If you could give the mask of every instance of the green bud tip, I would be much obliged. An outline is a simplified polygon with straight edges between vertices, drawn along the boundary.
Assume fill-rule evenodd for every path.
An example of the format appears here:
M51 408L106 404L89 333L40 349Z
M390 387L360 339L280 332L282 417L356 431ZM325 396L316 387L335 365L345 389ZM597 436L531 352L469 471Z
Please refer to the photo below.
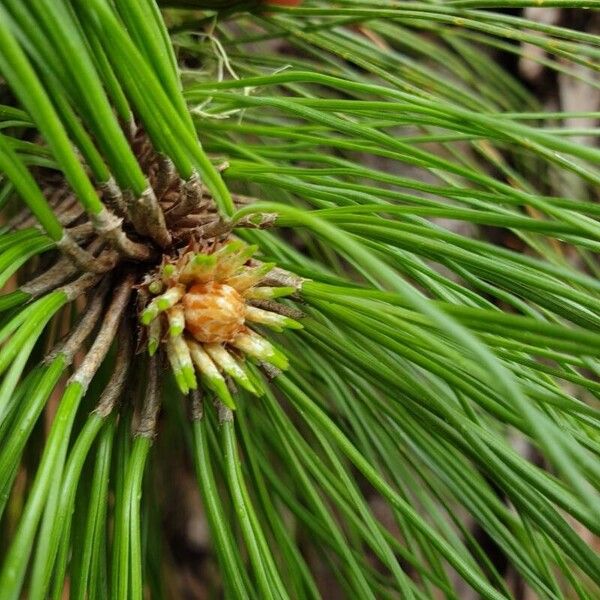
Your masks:
M180 325L171 325L169 328L169 335L172 337L176 337L182 334L184 329L184 327Z
M182 369L182 373L186 383L189 388L193 390L197 389L197 382L195 374L194 368L190 366L184 366Z
M244 249L246 245L243 241L239 240L230 242L216 253L222 255L236 253Z
M193 258L192 262L194 266L212 266L216 264L217 260L215 256L213 255L198 254Z
M283 322L284 327L291 329L297 329L295 330L304 329L304 326L299 322L293 319L288 317L284 317Z
M258 249L258 245L250 245L243 249L239 254L238 259L242 259L244 262L254 255Z
M154 338L150 338L148 342L148 352L150 356L154 356L159 346L159 341Z
M159 310L159 311L163 311L169 308L170 308L171 304L169 300L165 298L160 298L156 300L156 305Z
M290 286L288 287L283 286L285 287L270 288L272 291L272 298L278 298L286 296L292 294L296 291L296 288Z
M264 394L263 382L252 370L244 369L249 379L250 380L255 391L255 395L260 396Z
M155 280L150 283L148 288L151 293L154 294L158 294L162 292L163 288L163 284L160 282Z
M247 391L253 395L258 396L260 395L258 391L250 380L246 377L236 377L235 380L238 383Z
M269 356L266 360L268 362L274 366L282 370L286 370L289 366L289 362L287 356L280 351L274 348L273 354Z
M224 380L219 378L208 378L207 380L210 386L222 402L226 406L232 410L236 409L235 403Z
M140 317L140 320L142 324L146 326L150 324L156 317L157 316L156 311L151 308L146 308L142 313Z
M174 371L174 374L177 385L181 392L186 396L189 392L189 388L185 377L183 371Z

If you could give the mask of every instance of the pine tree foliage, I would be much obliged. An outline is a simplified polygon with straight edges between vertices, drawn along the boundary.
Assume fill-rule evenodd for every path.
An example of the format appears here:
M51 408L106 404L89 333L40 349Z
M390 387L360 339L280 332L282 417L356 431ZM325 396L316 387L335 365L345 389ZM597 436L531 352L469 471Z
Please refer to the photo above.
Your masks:
M598 9L598 0L307 1L296 7L204 0L0 0L0 284L0 497L1 531L0 599L185 597L173 588L173 545L164 528L164 515L178 494L175 466L193 473L208 526L214 566L212 597L278 599L328 598L323 582L333 580L344 598L459 599L469 590L489 600L520 597L593 599L600 595L600 437L600 266L599 130L585 125L599 113L550 111L517 75L517 61L537 61L550 82L561 76L599 88L600 37L524 17L521 8ZM173 262L189 251L203 268L214 250L231 239L255 288L246 298L264 324L251 324L264 353L231 351L210 375L200 366L185 380L186 347L164 339L180 326L181 313L169 313L169 332L148 328Z

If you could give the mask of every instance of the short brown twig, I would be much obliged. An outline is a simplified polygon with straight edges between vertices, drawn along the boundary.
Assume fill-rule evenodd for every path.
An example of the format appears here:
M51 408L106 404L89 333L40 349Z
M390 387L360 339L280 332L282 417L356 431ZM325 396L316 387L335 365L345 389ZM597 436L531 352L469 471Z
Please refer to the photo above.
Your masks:
M115 367L108 383L104 390L96 407L93 412L102 418L106 418L112 411L121 396L126 380L128 371L131 364L132 356L132 332L127 320L125 318L121 323L118 336L118 348L115 360Z
M170 224L175 223L179 218L187 216L191 213L199 211L208 204L204 198L202 184L198 174L194 172L187 181L182 182L180 200L166 213L165 217Z
M137 243L128 238L122 228L122 219L114 215L109 211L105 209L97 215L94 215L93 220L94 229L102 238L106 239L115 250L125 257L141 261L147 261L154 255L153 251L146 245L141 243Z
M171 186L176 177L176 170L172 161L169 157L163 154L158 154L158 167L154 189L156 197L160 201L165 193Z
M68 336L57 344L45 358L45 362L49 363L59 355L63 356L67 365L71 364L74 356L79 351L86 340L93 330L97 323L103 308L105 296L108 289L108 279L105 279L92 296L77 322Z
M99 189L108 206L120 216L125 217L127 214L127 208L123 193L115 180L111 177L109 180L99 185Z
M106 311L103 324L96 337L90 349L86 355L81 365L71 378L71 381L80 383L84 391L88 388L90 382L106 355L114 338L118 326L128 305L132 291L134 279L132 274L127 274L116 288L111 302Z
M68 232L64 232L63 236L57 243L57 247L78 267L82 270L95 273L103 273L113 268L117 261L118 255L114 252L102 253L98 258L92 254L81 248Z
M21 286L22 291L29 294L34 298L57 287L72 276L77 272L77 267L71 262L69 258L63 256L58 259L54 265L38 276Z
M160 407L160 383L159 385L160 359L161 353L148 359L148 370L146 390L140 420L135 432L136 436L151 438L154 437L156 428L157 418Z
M152 188L148 187L139 198L134 201L132 207L132 214L137 212L137 217L134 221L141 222L147 233L160 247L164 248L168 247L172 239L166 224L164 215Z

